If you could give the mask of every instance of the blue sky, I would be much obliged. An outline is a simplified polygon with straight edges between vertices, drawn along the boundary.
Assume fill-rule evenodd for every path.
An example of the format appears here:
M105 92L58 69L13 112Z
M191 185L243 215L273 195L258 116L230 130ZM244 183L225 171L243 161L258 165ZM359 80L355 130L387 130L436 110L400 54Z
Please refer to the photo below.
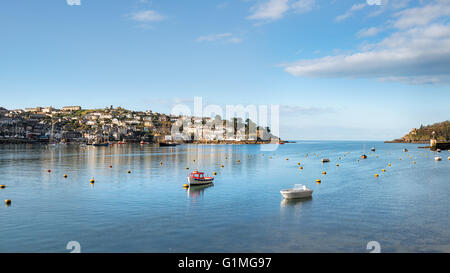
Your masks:
M369 0L232 0L228 1L218 0L156 0L152 1L134 0L80 0L57 0L35 1L16 0L3 3L0 12L0 82L1 106L9 109L42 106L80 105L86 109L113 105L138 110L148 109L169 113L175 103L183 102L191 107L194 96L202 96L205 104L280 105L281 119L280 134L285 139L390 139L402 136L413 127L450 119L450 108L446 105L450 98L450 0L417 1L399 0Z

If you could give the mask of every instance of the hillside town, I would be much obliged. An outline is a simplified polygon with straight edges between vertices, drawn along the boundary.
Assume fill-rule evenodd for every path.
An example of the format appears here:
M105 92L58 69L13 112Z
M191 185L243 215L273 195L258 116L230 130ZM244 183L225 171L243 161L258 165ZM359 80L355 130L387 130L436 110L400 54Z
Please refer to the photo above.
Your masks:
M66 106L59 109L48 107L39 107L10 110L0 107L0 143L82 143L86 144L101 143L168 143L242 143L249 144L279 141L277 137L271 134L269 127L261 127L248 119L235 118L227 121L218 116L214 118L206 117L199 118L195 117L167 115L150 111L133 111L113 106L102 109L83 109L79 106Z

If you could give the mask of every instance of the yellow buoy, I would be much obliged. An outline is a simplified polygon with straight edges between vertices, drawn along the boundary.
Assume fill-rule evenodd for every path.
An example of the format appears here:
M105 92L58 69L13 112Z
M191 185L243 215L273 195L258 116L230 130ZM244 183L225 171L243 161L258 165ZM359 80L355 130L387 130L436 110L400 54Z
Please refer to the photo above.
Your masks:
M378 174L373 175L377 178L378 176L379 178L379 174Z
M318 179L316 181L317 184L320 184L322 182L320 181L322 180Z
M64 174L63 177L66 178L69 176L66 174Z
M6 187L6 185L0 185L0 189L5 189Z
M6 201L5 199L5 204L8 205L9 205L13 202L11 200L7 199Z
M302 170L303 170L303 166L300 166L299 169Z
M224 165L221 165L221 168L224 168Z
M286 160L289 160L289 158L286 158Z
M388 166L391 167L391 163L389 163Z
M416 164L415 160L414 162L413 160L413 164Z
M183 187L185 188L189 188L189 185L188 184L184 184Z
M186 170L189 170L189 167L186 167Z
M325 175L326 175L326 171L323 171L322 174Z
M164 164L162 163L164 162L160 162L160 165Z
M298 166L302 165L300 164L302 163L298 162Z
M213 172L213 175L217 175L217 172Z
M126 172L129 174L132 172L129 170Z
M335 165L338 167L341 165L337 164Z
M93 177L90 181L91 184L95 183L95 179Z
M382 169L382 172L386 172L386 169Z

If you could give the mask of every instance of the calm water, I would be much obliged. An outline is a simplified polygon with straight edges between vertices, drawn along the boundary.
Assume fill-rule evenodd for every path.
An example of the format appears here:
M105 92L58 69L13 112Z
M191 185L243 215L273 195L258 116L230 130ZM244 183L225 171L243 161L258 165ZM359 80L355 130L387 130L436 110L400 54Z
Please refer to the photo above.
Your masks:
M12 199L12 206L0 205L0 252L68 252L65 245L70 241L79 241L83 252L367 252L366 246L369 241L379 241L382 252L450 252L450 164L448 151L441 152L442 162L434 162L434 153L414 145L365 142L368 156L366 160L358 160L362 153L363 142L309 142L281 145L275 152L262 152L259 145L190 145L162 148L152 146L126 145L118 147L82 148L74 145L46 146L8 145L0 146L0 184L7 184L7 189L0 189L0 200ZM203 170L210 174L218 172L213 186L199 189L183 189L187 174L194 169ZM294 202L284 202L279 191L301 182L314 190L313 199ZM330 157L331 163L321 164L321 157ZM92 187L89 181L93 176L97 182ZM377 149L375 153L369 153L371 146ZM300 171L296 162L300 162L304 169ZM314 182L319 178L323 180L320 185ZM373 176L379 172L379 179ZM408 153L402 151L406 146Z

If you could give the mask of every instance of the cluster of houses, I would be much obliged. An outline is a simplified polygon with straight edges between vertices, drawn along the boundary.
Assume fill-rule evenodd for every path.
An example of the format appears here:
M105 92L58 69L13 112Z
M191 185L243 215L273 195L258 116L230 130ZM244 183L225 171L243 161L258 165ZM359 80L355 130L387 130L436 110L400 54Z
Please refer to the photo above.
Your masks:
M269 128L261 128L251 121L238 118L228 121L223 120L218 116L214 118L201 118L169 115L147 111L130 111L120 107L114 108L113 106L102 109L83 109L79 106L66 106L59 109L48 107L40 107L10 110L0 107L0 143L67 142L98 143L115 141L138 142L165 142L169 141L203 143L227 142L269 141L275 138L270 132Z

